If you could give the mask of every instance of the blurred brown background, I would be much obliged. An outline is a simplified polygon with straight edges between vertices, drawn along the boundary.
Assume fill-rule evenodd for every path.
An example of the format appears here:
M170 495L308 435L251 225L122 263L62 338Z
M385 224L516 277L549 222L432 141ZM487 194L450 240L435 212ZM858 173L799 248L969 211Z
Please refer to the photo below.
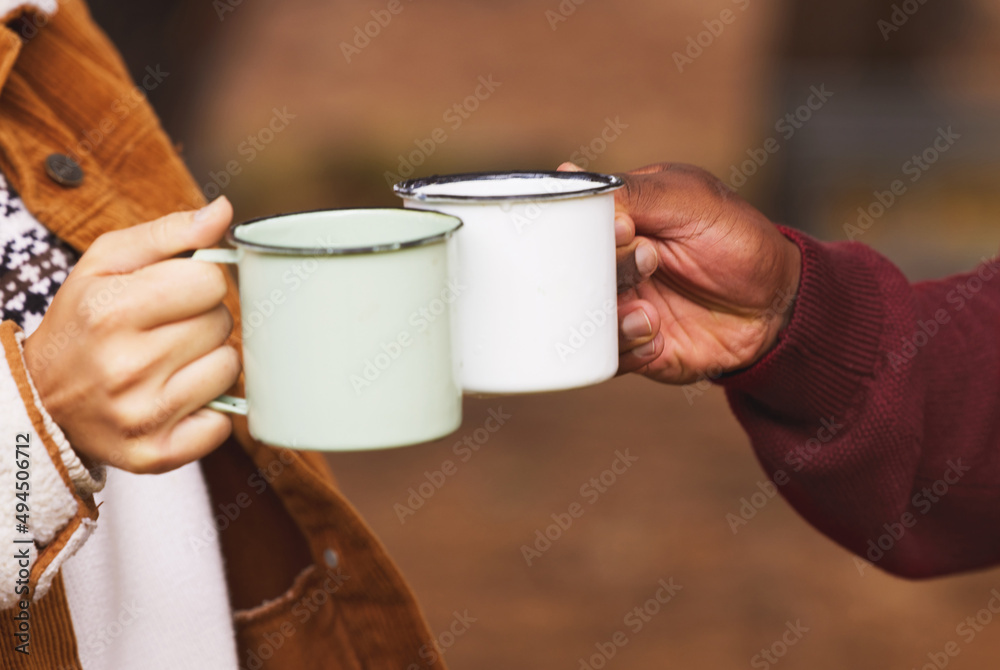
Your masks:
M207 193L226 192L241 218L297 209L396 204L385 178L419 159L414 174L506 168L552 168L587 146L594 154L587 167L610 173L664 160L698 163L716 172L771 217L830 240L842 240L894 179L905 179L908 191L857 237L897 261L912 278L933 277L970 267L1000 245L1000 8L994 0L842 0L836 3L746 0L483 2L404 0L385 26L387 2L188 0L123 3L98 0L94 13L122 47L135 73L158 63L171 75L149 95ZM780 499L771 500L734 535L725 517L755 493L764 476L717 389L697 395L628 377L591 389L533 397L468 401L462 431L440 442L407 449L330 457L343 487L383 539L412 583L454 668L581 668L619 630L629 637L606 667L770 667L757 653L779 641L789 622L809 628L777 661L784 670L921 668L953 640L961 650L947 668L994 668L1000 653L1000 622L987 625L970 641L955 628L983 608L1000 582L998 570L916 584L859 568L850 555L811 529ZM610 466L618 449L639 458L543 555L527 565L520 548L581 497L580 486ZM459 470L403 524L394 509L449 459ZM624 619L672 578L682 590L636 632ZM466 463L455 457L454 444L477 435L491 409L511 416ZM960 137L925 170L905 166L949 128ZM748 163L771 136L781 147L761 166ZM465 611L477 621L456 638L444 631ZM817 109L802 111L814 87L834 94ZM484 100L472 99L481 77L500 83ZM445 128L447 141L421 151L436 128ZM280 132L266 132L277 110L288 119ZM597 142L610 120L617 128L612 142ZM679 69L675 52L691 58Z

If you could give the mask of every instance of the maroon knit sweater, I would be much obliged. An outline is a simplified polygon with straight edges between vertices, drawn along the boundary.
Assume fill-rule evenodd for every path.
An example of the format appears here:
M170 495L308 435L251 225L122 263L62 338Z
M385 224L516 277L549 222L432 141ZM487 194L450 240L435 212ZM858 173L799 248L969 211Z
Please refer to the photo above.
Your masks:
M801 283L792 318L772 352L751 368L721 380L736 416L750 436L756 455L788 501L815 527L851 551L890 572L907 577L928 577L1000 563L1000 260L988 258L972 272L936 281L911 284L891 262L859 243L822 243L794 230L781 229L803 251Z

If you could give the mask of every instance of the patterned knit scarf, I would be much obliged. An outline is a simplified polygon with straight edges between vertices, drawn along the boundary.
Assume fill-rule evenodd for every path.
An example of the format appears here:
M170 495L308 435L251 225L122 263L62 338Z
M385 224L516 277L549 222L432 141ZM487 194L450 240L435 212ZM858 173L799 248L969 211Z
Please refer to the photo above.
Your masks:
M0 174L0 320L12 320L29 334L37 327L56 292L65 280L78 258L77 252L42 226L25 208L20 197Z

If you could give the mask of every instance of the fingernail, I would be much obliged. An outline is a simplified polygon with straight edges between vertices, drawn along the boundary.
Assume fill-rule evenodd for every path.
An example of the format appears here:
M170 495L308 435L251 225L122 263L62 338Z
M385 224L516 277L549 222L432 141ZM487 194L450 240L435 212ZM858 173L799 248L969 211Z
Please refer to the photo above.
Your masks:
M617 244L627 244L630 233L630 229L622 217L616 217L614 223L614 229Z
M654 354L656 346L655 343L655 339L632 350L633 355L639 358L645 358Z
M218 196L212 201L195 212L193 219L196 222L200 222L210 217L224 196Z
M645 276L650 275L656 270L657 264L657 255L651 244L643 243L636 248L635 255L636 266L641 275Z
M625 337L632 340L650 336L652 333L652 327L648 317L643 309L638 309L630 313L622 319L622 332Z

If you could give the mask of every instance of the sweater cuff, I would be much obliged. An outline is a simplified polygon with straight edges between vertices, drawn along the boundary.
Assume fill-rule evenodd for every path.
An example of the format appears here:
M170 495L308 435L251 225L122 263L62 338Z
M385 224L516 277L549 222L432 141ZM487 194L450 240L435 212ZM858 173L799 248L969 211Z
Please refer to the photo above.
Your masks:
M886 262L867 247L858 243L822 243L796 230L779 227L782 233L800 247L802 260L801 279L792 317L775 346L764 358L745 370L717 380L731 394L738 394L757 403L771 414L791 420L812 420L824 416L844 416L849 407L854 406L873 376L878 359L884 312L881 291L874 272L878 262Z
M106 470L104 466L98 465L88 469L70 444L64 433L54 421L45 409L29 372L25 367L24 375L31 392L35 406L41 416L45 430L51 441L58 449L59 456L66 468L69 476L78 493L83 496L89 496L102 490L106 482ZM20 331L15 334L15 339L21 355L23 365L23 343L26 335Z

